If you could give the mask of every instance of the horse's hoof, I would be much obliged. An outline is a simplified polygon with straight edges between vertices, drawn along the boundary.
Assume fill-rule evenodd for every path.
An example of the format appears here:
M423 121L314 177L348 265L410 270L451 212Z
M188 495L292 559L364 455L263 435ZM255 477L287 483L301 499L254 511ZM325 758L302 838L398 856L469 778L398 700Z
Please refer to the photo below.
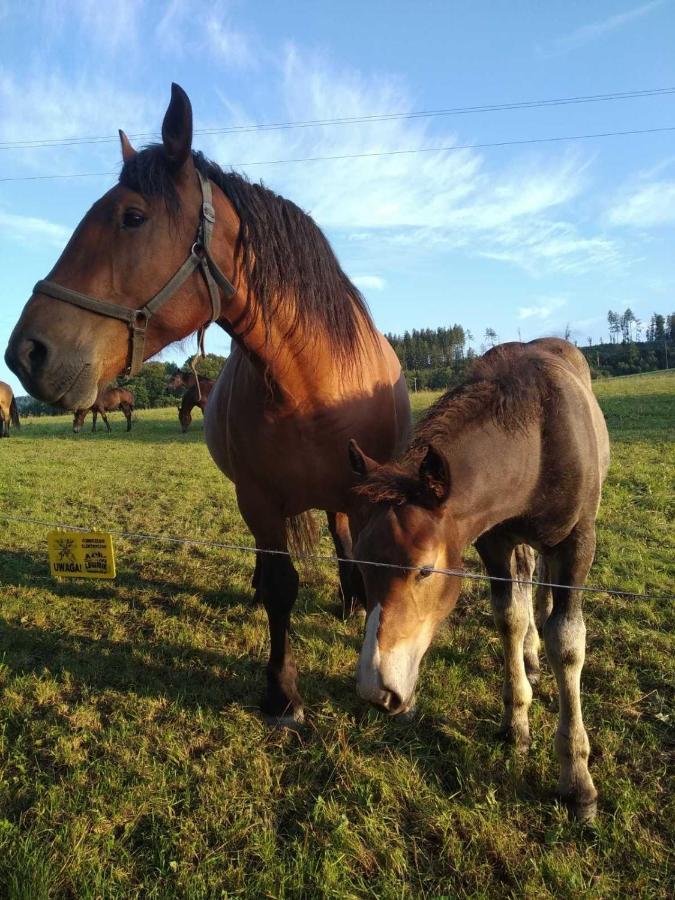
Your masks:
M529 682L532 687L536 687L539 683L541 675L539 669L528 669L526 665L526 676Z
M530 738L529 733L525 733L511 726L507 726L499 729L496 733L496 739L511 746L519 753L528 753L530 745Z
M589 824L596 818L598 809L597 798L589 800L580 800L574 797L562 797L563 801L576 820L582 824Z
M278 715L262 712L263 718L267 725L276 729L281 729L298 730L304 723L304 709L300 707L287 714Z

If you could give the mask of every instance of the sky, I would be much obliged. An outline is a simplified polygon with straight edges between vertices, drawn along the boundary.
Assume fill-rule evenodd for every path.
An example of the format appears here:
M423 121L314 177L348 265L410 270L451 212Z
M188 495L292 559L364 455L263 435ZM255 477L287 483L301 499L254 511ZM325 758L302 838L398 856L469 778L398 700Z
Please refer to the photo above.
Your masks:
M413 113L675 87L675 0L564 2L399 0L284 2L116 0L113 5L94 0L0 0L0 350L4 347L35 282L49 272L83 213L116 181L116 174L54 179L35 176L118 172L122 161L116 129L123 128L139 147L158 133L174 80L188 92L194 109L195 149L264 183L308 211L327 234L344 269L364 293L379 329L386 332L460 324L471 330L477 350L488 327L505 340L569 333L582 345L607 335L606 311L630 308L641 319L675 310L675 131L500 147L475 145L675 126L675 94L612 101L413 117ZM386 121L260 129L252 126L397 114ZM227 353L228 338L217 328L207 334L207 351ZM109 137L101 142L35 147L27 142ZM161 358L183 362L194 343L166 349ZM23 393L2 360L0 377ZM393 155L366 155L400 150L428 151ZM236 133L211 130L247 126Z

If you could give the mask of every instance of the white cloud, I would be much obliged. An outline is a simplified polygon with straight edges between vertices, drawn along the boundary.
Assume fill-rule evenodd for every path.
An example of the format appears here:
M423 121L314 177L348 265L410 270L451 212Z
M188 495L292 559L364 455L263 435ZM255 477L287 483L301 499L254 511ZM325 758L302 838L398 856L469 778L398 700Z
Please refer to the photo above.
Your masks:
M377 275L359 275L351 277L351 279L358 288L364 290L373 290L380 291L384 290L386 283L384 279Z
M555 312L567 304L567 299L560 297L549 297L544 299L539 304L527 307L518 307L518 320L535 319L548 319Z
M567 52L599 39L612 32L652 12L663 4L663 0L653 0L621 13L617 13L606 18L583 26L566 35L560 36L541 48L542 56L555 55Z
M114 7L96 0L49 0L43 8L46 35L52 37L66 33L72 35L74 31L88 46L95 45L98 50L114 53L124 48L126 56L138 46L139 21L144 5L143 0L115 0Z
M14 214L0 210L0 234L3 239L9 239L17 241L25 245L34 246L37 240L42 245L47 244L62 250L72 233L72 228L56 224L42 218Z
M650 183L623 195L608 212L608 219L613 225L644 227L654 227L675 224L675 181L667 181L663 180Z
M201 58L205 55L230 67L245 68L255 65L256 60L251 41L233 22L228 2L212 2L205 6L202 0L171 0L155 30L155 38L162 51L183 57L191 54Z

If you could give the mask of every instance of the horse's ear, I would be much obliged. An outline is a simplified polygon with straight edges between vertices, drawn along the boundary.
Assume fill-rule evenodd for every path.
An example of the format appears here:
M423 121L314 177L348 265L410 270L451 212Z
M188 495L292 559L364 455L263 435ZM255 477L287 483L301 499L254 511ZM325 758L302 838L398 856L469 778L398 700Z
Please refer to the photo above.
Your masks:
M192 120L192 109L190 101L184 90L177 83L172 83L171 94L171 99L164 118L162 128L162 138L166 157L174 171L181 169L191 156L192 136L193 127Z
M430 444L427 448L427 452L420 465L419 474L426 496L435 504L440 505L446 501L450 492L451 480L449 467L446 458Z
M350 439L348 446L348 453L351 466L353 473L362 478L366 477L378 467L378 463L365 454L354 439Z
M124 131L120 129L119 134L121 146L123 162L127 163L133 159L137 155L137 151L133 147Z

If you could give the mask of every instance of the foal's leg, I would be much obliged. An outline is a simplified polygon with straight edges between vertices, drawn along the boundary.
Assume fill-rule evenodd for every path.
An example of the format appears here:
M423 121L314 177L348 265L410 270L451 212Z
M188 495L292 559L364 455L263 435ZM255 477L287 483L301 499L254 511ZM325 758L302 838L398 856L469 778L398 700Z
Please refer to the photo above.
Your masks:
M540 584L536 586L535 599L535 623L540 633L543 633L544 626L551 612L553 604L551 589ZM544 555L540 553L537 560L536 573L536 580L545 584L551 583L550 568Z
M343 618L349 618L361 609L365 609L363 584L359 570L353 562L338 562ZM343 559L353 557L352 539L347 514L327 512L327 521L338 558Z
M101 412L101 416L106 426L107 432L110 433L111 429L107 416L105 412Z
M523 751L530 746L528 713L532 698L532 689L525 670L524 643L529 623L529 594L511 581L491 581L491 596L494 619L502 640L504 655L504 714L499 736ZM490 576L497 578L509 579L518 577L515 554L512 543L498 536L489 534L482 536L475 544Z
M547 655L556 678L559 692L559 723L555 740L555 747L560 765L559 793L581 821L591 820L597 812L597 793L588 769L589 743L582 719L580 681L585 655L585 625L583 620L581 594L573 588L584 584L593 559L595 548L595 529L592 523L586 526L578 524L568 538L550 554L552 581L565 586L553 588L553 609L544 626L544 637Z
M526 674L531 686L537 684L540 677L539 655L540 641L535 618L533 602L533 585L524 583L513 585L514 590L520 590L528 611L528 625L524 640L524 659ZM516 573L515 577L521 582L532 582L535 569L535 555L533 549L527 545L523 544L515 547L513 563Z
M97 417L98 414L96 409L94 409L93 412L93 422L92 431L96 433L97 427L96 429Z

